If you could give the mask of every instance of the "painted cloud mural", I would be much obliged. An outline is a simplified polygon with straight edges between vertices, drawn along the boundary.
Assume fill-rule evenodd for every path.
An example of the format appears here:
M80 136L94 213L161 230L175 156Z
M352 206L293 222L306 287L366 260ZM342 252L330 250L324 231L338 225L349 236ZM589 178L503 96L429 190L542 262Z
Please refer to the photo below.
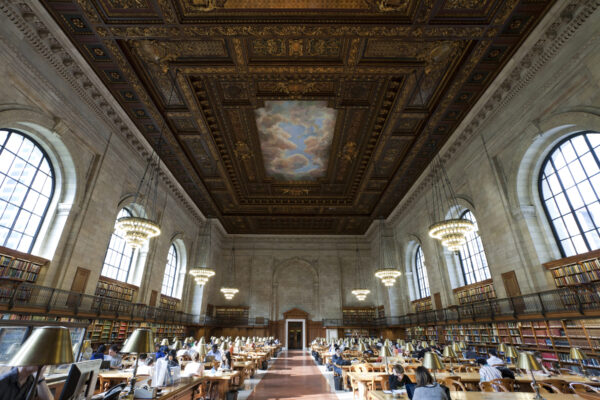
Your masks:
M255 110L258 131L267 175L279 180L309 180L324 176L326 171L330 147L336 120L337 110L327 107L327 101L265 101L265 107Z

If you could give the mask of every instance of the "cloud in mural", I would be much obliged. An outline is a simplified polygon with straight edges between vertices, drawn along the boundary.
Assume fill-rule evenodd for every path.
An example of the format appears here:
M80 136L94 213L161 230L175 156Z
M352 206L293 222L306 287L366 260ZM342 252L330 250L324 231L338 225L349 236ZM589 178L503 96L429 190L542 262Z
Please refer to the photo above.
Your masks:
M268 175L277 179L288 180L308 180L324 176L326 171L330 148L333 136L337 111L327 107L326 101L265 101L265 107L256 110L256 118L265 168Z

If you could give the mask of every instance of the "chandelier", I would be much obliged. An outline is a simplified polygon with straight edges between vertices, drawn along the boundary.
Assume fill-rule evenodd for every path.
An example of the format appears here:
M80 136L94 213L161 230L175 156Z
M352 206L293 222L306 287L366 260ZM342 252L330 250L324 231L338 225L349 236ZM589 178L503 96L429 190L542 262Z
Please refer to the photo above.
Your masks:
M139 217L130 216L124 217L118 219L115 225L115 229L119 232L129 246L134 249L141 248L148 242L150 238L160 235L161 231L159 225L150 219Z
M231 285L229 286L223 286L220 290L224 296L227 300L231 300L239 291L239 290ZM235 248L232 244L232 255L231 270L229 275L228 273L230 283L235 283Z
M212 269L204 267L199 267L190 269L190 273L194 278L196 285L202 286L208 282L211 277L215 275L215 271ZM207 242L207 246L202 246L206 248L204 256L203 264L207 265L209 260L211 247L211 221L207 219L205 226L205 232L204 236Z
M442 245L451 251L458 251L466 242L466 235L475 229L474 224L470 221L460 217L460 207L447 174L441 163L440 157L437 155L432 164L433 171L432 184L432 194L431 215L432 223L429 228L429 236L440 241ZM445 215L448 210L450 215Z
M385 263L383 247L383 239L382 235L383 227L383 220L380 221L379 237L380 255L379 259L381 268L375 272L375 276L381 280L386 287L390 287L394 285L396 280L402 273L394 268L389 268L383 267Z
M356 270L357 288L351 291L352 294L360 301L364 301L369 293L370 293L370 289L361 288L360 284L362 281L360 278L360 256L358 247L358 243L357 242L356 253Z

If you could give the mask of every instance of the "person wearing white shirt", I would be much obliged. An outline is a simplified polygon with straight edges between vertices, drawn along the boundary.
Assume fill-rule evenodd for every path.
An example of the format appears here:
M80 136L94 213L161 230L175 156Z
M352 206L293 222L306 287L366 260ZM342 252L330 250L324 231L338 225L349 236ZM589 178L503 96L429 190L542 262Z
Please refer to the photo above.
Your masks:
M219 352L218 347L215 343L215 345L213 345L211 349L207 354L207 356L211 356L214 357L214 360L219 362L222 361L222 355L220 351Z
M192 361L188 362L186 365L184 370L182 374L183 377L198 376L203 376L204 370L204 365L198 361L198 353L194 353L196 354L192 357Z
M496 352L494 349L490 349L488 353L489 354L489 358L487 360L487 364L492 367L495 367L501 365L505 365L505 362L497 356Z
M496 379L501 379L502 375L500 371L496 368L488 365L485 359L482 358L477 360L477 363L481 365L479 372L480 374L480 382L490 382Z

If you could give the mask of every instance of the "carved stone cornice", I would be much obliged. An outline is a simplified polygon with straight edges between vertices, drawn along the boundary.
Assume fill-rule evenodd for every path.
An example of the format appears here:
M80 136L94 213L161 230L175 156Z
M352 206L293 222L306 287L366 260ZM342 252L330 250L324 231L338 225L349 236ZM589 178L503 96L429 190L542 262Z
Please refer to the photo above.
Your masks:
M55 70L68 84L69 86L90 109L129 144L133 150L139 154L144 162L148 162L150 158L151 147L118 103L99 81L95 82L87 77L96 75L77 52L73 49L67 49L56 35L62 34L61 30L43 8L28 1L22 1L0 0L0 10L17 28L31 45ZM159 173L163 182L180 203L193 217L197 222L202 222L206 219L202 213L181 187L172 174L163 164ZM26 58L21 57L21 62L43 82L49 87L53 87ZM19 55L18 48L3 40L4 44L15 50L15 54ZM65 103L69 102L57 90L54 94Z
M495 115L503 110L522 90L526 88L541 70L546 66L600 5L600 0L571 0L563 3L559 3L562 7L557 13L551 14L556 16L554 20L540 37L528 50L520 49L513 58L517 61L508 74L499 76L465 118L440 152L439 156L443 165L452 160L457 152L470 140L479 133L483 126ZM416 201L420 201L430 188L433 175L428 168L413 186L408 194L400 202L388 218L387 222L392 225L407 211L411 208ZM549 79L547 85L555 84L556 79Z

